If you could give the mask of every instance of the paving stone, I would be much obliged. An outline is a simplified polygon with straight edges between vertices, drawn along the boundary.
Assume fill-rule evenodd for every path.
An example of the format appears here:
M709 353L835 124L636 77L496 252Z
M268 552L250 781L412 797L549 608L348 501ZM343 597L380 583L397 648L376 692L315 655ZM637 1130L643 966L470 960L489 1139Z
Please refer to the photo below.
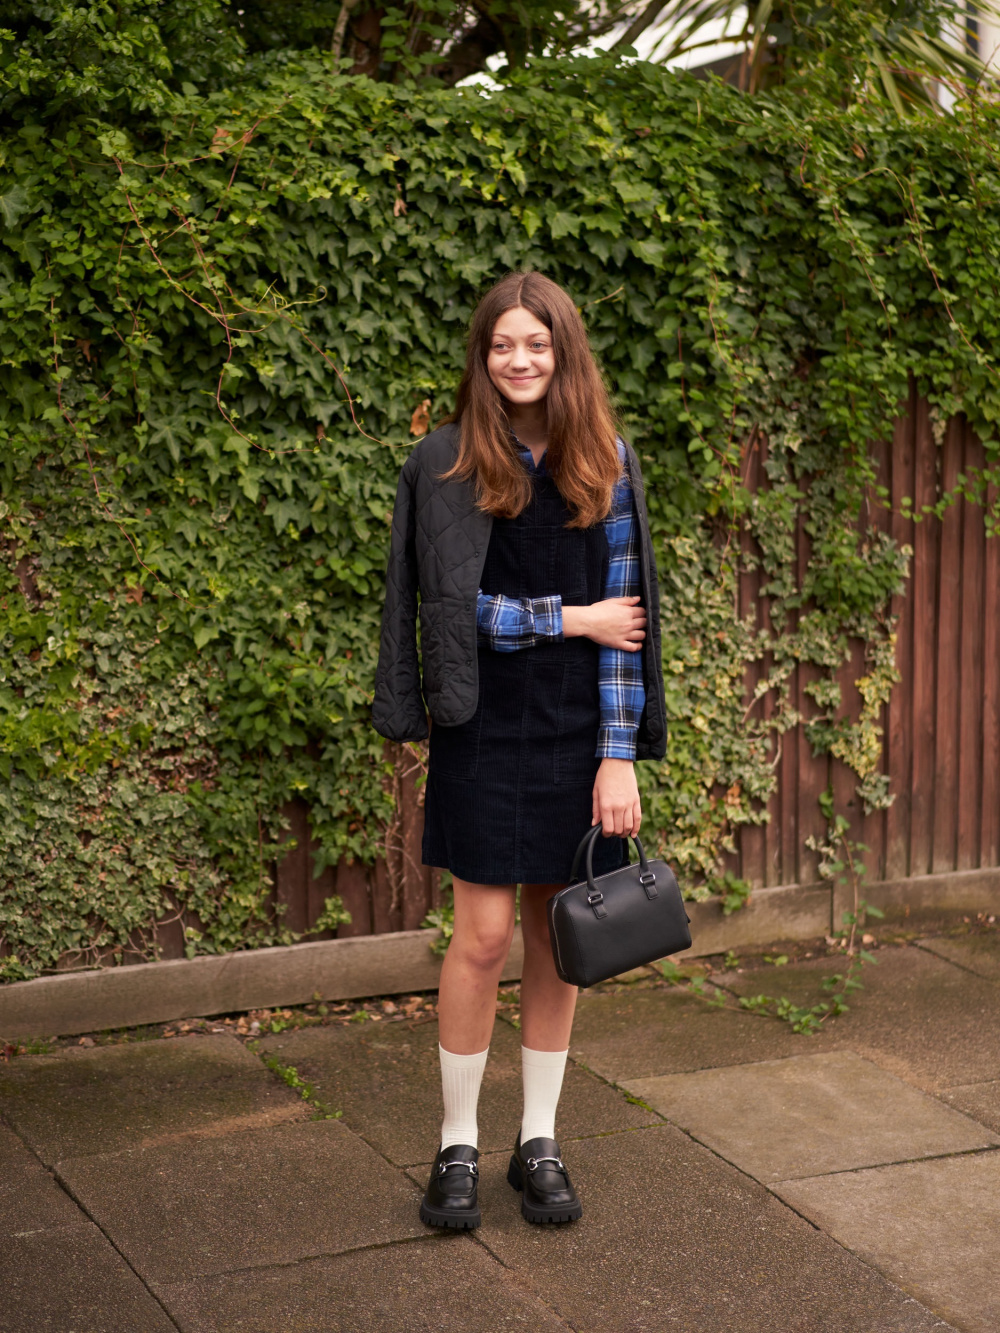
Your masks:
M578 1141L566 1155L584 1204L584 1219L566 1227L538 1228L520 1218L519 1197L505 1183L507 1156L498 1154L482 1163L483 1242L511 1271L512 1279L537 1295L578 1333L928 1333L943 1326L935 1316L773 1198L762 1186L735 1171L670 1125Z
M116 1150L194 1131L219 1131L306 1117L310 1113L303 1100L282 1084L235 1038L224 1036L194 1036L86 1049L69 1049L50 1056L23 1057L0 1069L0 1106L6 1119L48 1164L69 1157Z
M930 1090L1000 1079L1000 1041L984 1039L984 1034L1000 1030L1000 987L917 947L878 949L878 964L864 967L862 977L864 989L851 996L849 1012L831 1021L821 1041L866 1055L896 1074ZM822 959L765 971L726 974L726 981L737 994L782 993L798 1004L813 1003L822 996L820 980L838 969L836 959ZM803 1039L811 1048L812 1038Z
M74 1224L21 1237L7 1238L0 1247L0 1333L175 1333L175 1325L95 1225L84 1220Z
M429 1162L436 1151L442 1113L436 1021L413 1025L405 1024L307 1028L266 1038L262 1048L294 1067L315 1086L320 1097L344 1114L344 1122L398 1165ZM483 1153L512 1147L520 1124L522 1104L520 1034L504 1021L496 1021L479 1102L479 1144ZM559 1107L558 1132L563 1140L655 1123L659 1118L627 1102L621 1094L571 1063L567 1069Z
M617 993L580 996L570 1046L570 1056L612 1082L802 1053L805 1044L811 1050L830 1045L825 1036L807 1043L783 1022L714 1008L681 991L637 990Z
M1000 1080L948 1089L940 1094L942 1100L976 1120L996 1133L1000 1133Z
M944 959L986 978L1000 982L1000 931L984 934L950 937L934 937L919 941L920 946Z
M980 1125L852 1053L846 1050L626 1082L628 1090L742 1170L765 1183L987 1147L1000 1141Z
M995 1333L1000 1326L1000 1267L997 1263L997 1238L1000 1233L1000 1153L995 1151L784 1183L774 1189L791 1205L890 1278L967 1333Z
M82 1220L78 1208L37 1159L12 1132L0 1125L0 1238L38 1232Z
M419 1194L409 1182L338 1121L319 1121L277 1127L231 1137L216 1137L64 1161L56 1168L76 1196L143 1277L153 1283L175 1282L232 1269L278 1263L426 1234L418 1218Z
M536 1330L540 1333L566 1333L568 1325L554 1316L538 1299L520 1290L509 1273L470 1238L453 1234L393 1246L212 1278L188 1285L164 1287L159 1294L184 1333L360 1333L502 1333L506 1330Z

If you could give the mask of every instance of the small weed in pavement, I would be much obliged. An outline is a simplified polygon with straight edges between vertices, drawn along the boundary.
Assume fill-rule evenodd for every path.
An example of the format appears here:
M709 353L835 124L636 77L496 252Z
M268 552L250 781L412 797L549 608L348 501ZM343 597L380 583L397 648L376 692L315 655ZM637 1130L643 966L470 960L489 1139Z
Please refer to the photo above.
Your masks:
M342 1118L343 1111L335 1111L317 1097L315 1086L303 1079L294 1066L284 1064L275 1057L262 1052L256 1042L248 1042L247 1046L271 1072L277 1075L289 1087L298 1093L302 1099L308 1103L313 1111L312 1120L336 1120Z

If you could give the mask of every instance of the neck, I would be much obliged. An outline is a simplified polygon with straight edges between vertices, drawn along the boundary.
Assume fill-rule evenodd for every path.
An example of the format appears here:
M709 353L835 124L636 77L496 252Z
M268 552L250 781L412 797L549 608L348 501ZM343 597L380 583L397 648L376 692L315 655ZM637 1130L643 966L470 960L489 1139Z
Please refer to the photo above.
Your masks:
M547 417L545 400L539 402L521 405L507 404L506 413L512 429L523 446L531 451L534 460L537 464L547 445Z

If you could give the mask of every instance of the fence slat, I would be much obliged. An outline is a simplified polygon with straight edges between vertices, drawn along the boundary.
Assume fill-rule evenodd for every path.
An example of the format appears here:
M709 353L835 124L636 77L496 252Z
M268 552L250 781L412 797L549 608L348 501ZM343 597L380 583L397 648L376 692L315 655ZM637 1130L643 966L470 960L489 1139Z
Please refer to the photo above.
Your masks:
M403 930L419 928L431 905L431 870L422 864L423 805L416 783L420 771L418 766L412 765L402 785L402 825L401 848L402 870L402 908Z
M913 609L913 690L909 715L912 739L911 811L909 874L914 876L929 873L931 862L934 799L935 681L936 657L934 648L937 631L937 574L940 523L934 518L926 517L915 525L911 601ZM928 405L920 400L915 411L915 446L914 510L919 514L925 505L932 505L937 497L938 456L931 429Z
M881 534L891 534L892 440L885 439L876 443L873 453L877 466L874 486L869 489L863 517L863 532L867 535L873 530ZM872 883L885 878L887 826L887 811L878 809L865 813L861 807L860 840L864 848L860 855L866 882ZM880 770L883 774L888 773L888 707L884 703L881 708L878 721L883 737ZM863 669L869 670L866 662Z
M980 861L981 866L1000 865L1000 536L992 536L985 541L984 598L984 687L982 777L982 811ZM992 509L1000 498L997 487L989 486L987 493L987 503Z
M913 726L911 706L914 690L914 611L913 592L911 583L893 599L891 610L897 621L896 667L901 677L889 700L886 727L886 764L892 780L890 787L894 799L886 814L884 874L887 879L903 878L911 872L909 866L912 799ZM903 516L902 505L904 498L913 499L915 493L916 439L916 387L911 389L907 413L896 422L891 446L890 515L890 533L899 545L914 546L914 523Z
M957 691L960 709L958 781L956 791L956 869L975 869L979 864L982 811L982 767L984 691L983 620L985 585L985 528L981 509L963 499L960 506L962 519L960 676ZM963 473L981 472L985 460L984 448L963 422Z
M791 793L797 812L797 837L796 858L792 867L785 867L786 876L791 872L793 883L810 884L819 881L819 854L806 846L807 838L823 840L826 833L826 821L818 799L829 783L829 764L826 754L815 756L804 725L800 725L793 734L797 749L797 782ZM821 673L817 667L800 663L796 669L795 696L797 710L806 720L818 711L815 702L806 691L806 686L819 678ZM805 579L811 552L809 539L800 517L797 538L797 575L800 589Z
M357 861L342 861L337 865L336 882L336 892L341 898L344 906L351 914L351 922L337 927L337 938L345 938L373 934L371 895L368 869Z
M309 887L312 875L312 862L310 842L309 809L305 801L298 799L286 803L282 812L289 825L282 841L294 840L296 845L278 860L275 881L275 901L283 908L282 923L294 932L303 933L309 928Z
M936 644L937 666L934 724L935 760L935 796L933 819L932 872L954 870L957 851L957 813L955 796L958 784L961 662L961 604L962 512L960 504L953 504L945 511L941 524L940 556L938 566L938 623ZM954 421L948 425L942 450L941 480L945 492L955 487L962 463L962 430L960 422Z
M375 934L391 933L402 929L402 908L400 887L398 880L394 884L386 862L379 859L370 871L372 890L371 894L372 906L372 927Z
M742 827L736 840L736 873L754 885L766 883L766 833L764 825L747 825ZM760 626L761 607L760 598L760 570L747 568L745 559L741 564L738 587L738 613L742 621L749 617L754 626ZM743 479L748 490L753 494L759 489L761 470L761 439L755 432L743 463ZM764 673L764 663L752 661L745 674L745 707L749 709L755 688ZM752 535L744 525L740 536L741 550L745 558L757 552ZM759 700L747 716L758 716L764 704Z

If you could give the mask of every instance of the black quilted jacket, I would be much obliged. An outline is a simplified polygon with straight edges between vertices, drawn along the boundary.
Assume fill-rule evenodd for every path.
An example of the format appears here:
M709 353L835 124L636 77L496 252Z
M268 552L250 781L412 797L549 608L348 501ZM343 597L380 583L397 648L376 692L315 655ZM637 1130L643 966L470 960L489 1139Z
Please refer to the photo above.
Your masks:
M395 504L372 718L376 731L396 742L424 739L428 734L427 712L440 725L458 725L472 718L478 703L477 596L492 525L492 516L477 507L471 482L440 479L456 459L459 427L451 423L425 436L402 467ZM642 601L648 612L647 636L642 649L646 702L638 733L637 759L664 757L666 733L659 622L659 593L640 470L633 450L627 447L628 465L641 533ZM423 689L418 658L416 626L419 611Z

